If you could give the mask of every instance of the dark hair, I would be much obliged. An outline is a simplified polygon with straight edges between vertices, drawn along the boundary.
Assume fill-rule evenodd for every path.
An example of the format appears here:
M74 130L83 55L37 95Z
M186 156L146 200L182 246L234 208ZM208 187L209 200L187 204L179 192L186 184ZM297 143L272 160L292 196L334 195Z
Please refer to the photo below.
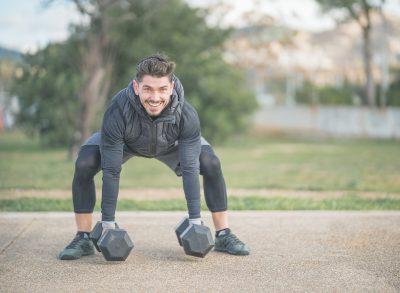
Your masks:
M145 58L139 62L136 68L137 72L136 73L136 81L141 82L144 76L147 75L158 77L163 77L168 76L169 80L172 81L172 76L174 72L175 68L175 62L169 60L167 56L160 54L156 54Z

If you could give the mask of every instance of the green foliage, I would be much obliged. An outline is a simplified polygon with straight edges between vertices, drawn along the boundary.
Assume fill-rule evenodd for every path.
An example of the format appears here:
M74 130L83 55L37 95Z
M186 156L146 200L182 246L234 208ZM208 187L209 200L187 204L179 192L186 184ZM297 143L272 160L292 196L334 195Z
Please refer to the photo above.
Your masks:
M222 45L228 34L228 30L208 27L205 22L205 11L191 8L182 0L131 0L113 2L112 9L107 10L108 32L109 45L104 53L114 57L111 87L109 99L122 88L127 86L134 77L136 63L144 57L159 52L169 55L177 64L177 75L181 80L185 89L185 96L198 110L204 135L211 141L223 141L227 136L245 131L251 113L256 107L255 97L243 88L244 77L222 59ZM22 111L18 118L19 124L31 132L38 132L43 141L52 145L65 145L70 141L74 124L74 113L79 112L77 98L82 78L78 68L72 65L80 63L79 40L86 41L88 28L80 27L73 32L70 39L61 44L52 44L33 55L25 56L24 76L15 80L14 93L20 98ZM92 19L91 29L96 30L98 14L96 19Z
M248 118L257 106L255 99L249 92L244 89L243 81L239 72L232 69L226 64L221 59L217 54L210 54L208 57L209 62L205 62L203 67L198 67L200 75L197 81L197 90L193 92L193 96L189 90L187 94L189 100L195 105L199 112L200 118L202 125L202 133L210 142L221 142L227 139L228 137L241 132L245 129L248 123ZM193 70L194 66L185 67Z
M390 106L395 106L400 107L400 68L398 68L394 70L393 74L394 76L393 80L390 85L389 89L387 93L387 105Z
M24 62L18 70L17 74L11 87L11 92L19 97L20 111L16 116L18 124L27 132L32 135L38 134L41 139L43 144L53 146L65 145L69 143L73 129L78 102L77 95L80 85L79 66L79 55L76 49L77 42L71 38L69 41L63 44L51 44L34 54L28 54L24 56Z
M360 13L361 10L368 9L373 9L381 7L384 3L384 1L366 0L317 0L317 1L321 6L323 10L323 11L328 12L332 10L339 9L344 9L349 10L350 14L354 13L356 14ZM356 15L352 15L353 18Z
M354 97L360 96L361 89L360 88L345 81L342 86L334 86L330 85L321 87L319 87L309 81L306 81L301 89L296 92L296 101L300 104L305 104L338 105L354 105Z
M0 86L5 86L3 87L7 90L8 89L13 78L15 71L17 67L17 62L13 60L9 59L0 59Z

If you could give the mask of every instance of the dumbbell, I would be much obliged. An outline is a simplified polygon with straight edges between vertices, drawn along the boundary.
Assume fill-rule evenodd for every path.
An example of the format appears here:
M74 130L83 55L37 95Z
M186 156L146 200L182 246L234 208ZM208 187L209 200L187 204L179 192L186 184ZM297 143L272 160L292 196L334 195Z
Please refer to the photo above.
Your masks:
M184 218L176 225L175 231L179 244L183 247L186 254L197 257L204 257L211 251L214 246L214 241L211 232L209 228L203 225L191 224L190 223L188 218Z
M97 250L103 254L104 258L108 261L124 261L129 255L134 246L132 241L129 236L126 230L122 229L116 224L116 229L109 229L103 234L102 222L98 221L90 234L90 238L94 244Z

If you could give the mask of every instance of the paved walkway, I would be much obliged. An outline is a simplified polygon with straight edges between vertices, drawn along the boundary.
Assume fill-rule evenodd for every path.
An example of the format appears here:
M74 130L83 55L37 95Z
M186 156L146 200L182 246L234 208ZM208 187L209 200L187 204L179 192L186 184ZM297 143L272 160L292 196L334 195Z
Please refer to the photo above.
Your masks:
M58 261L56 255L74 236L74 222L72 213L0 213L0 292L206 292L210 291L219 292L400 292L400 212L231 212L231 225L235 233L248 243L252 249L251 256L239 257L213 252L203 259L187 256L177 243L173 230L175 225L184 214L180 212L121 212L117 214L119 225L128 230L136 246L125 262L106 262L99 253L76 261ZM204 220L209 226L211 222L209 214L204 213Z

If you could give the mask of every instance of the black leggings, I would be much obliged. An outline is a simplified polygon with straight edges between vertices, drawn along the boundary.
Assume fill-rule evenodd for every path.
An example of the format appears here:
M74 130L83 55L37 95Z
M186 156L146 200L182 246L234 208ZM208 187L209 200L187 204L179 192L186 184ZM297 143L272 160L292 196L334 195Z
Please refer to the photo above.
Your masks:
M96 192L94 180L94 176L101 170L101 157L98 145L85 145L81 147L75 166L75 171L72 185L73 203L75 213L92 213L96 202ZM208 209L212 212L227 211L227 197L225 181L222 173L220 161L214 152L211 146L207 145L202 145L200 157L200 173L203 177L203 185L205 198Z

